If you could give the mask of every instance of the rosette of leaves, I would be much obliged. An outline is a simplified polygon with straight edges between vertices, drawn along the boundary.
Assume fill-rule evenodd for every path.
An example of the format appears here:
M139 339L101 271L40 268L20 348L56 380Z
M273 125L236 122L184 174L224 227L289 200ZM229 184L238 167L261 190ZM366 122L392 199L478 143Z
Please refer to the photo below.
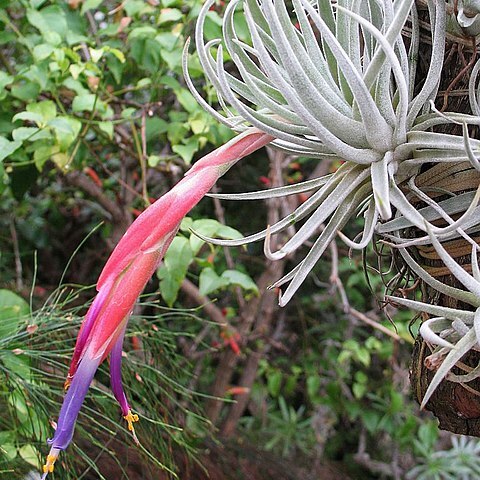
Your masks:
M446 15L444 2L426 1L431 29L431 56L426 72L417 79L420 30L416 7L412 1L340 1L334 6L328 1L293 0L290 11L282 0L238 0L230 3L225 11L222 28L223 38L205 43L203 39L203 26L211 1L200 12L195 38L199 57L207 77L215 89L222 112L218 112L204 101L188 77L185 59L184 65L189 86L199 102L220 121L239 132L252 125L276 137L273 146L296 155L344 160L344 164L333 174L290 186L253 193L215 195L219 198L237 200L259 200L302 192L310 192L309 199L289 215L265 230L236 241L213 241L223 245L235 245L265 239L265 254L276 260L296 250L313 237L317 237L304 259L274 286L291 282L279 300L282 306L288 302L337 234L352 248L365 249L376 232L397 247L404 266L433 291L432 302L442 294L461 305L457 308L398 298L390 298L397 303L428 314L419 332L432 349L429 359L435 374L423 398L424 407L444 378L465 384L480 376L480 367L469 368L461 375L451 372L466 353L477 348L480 337L480 275L477 260L477 243L474 235L480 222L478 142L469 137L469 126L480 124L478 76L480 63L473 70L469 87L472 113L438 112L433 105L441 79L445 47ZM428 186L422 179L426 167L453 173L459 169L471 177L471 190ZM433 275L413 256L408 247L428 246L461 285L452 286ZM460 239L471 247L472 275L467 272L442 244ZM364 228L360 239L350 240L339 232L350 219L359 214L365 215ZM276 252L270 250L270 235L278 233L298 222L303 222L296 233ZM244 12L251 42L239 39L233 14L240 7ZM460 135L443 133L446 126L460 124ZM224 50L234 64L223 65ZM416 228L413 240L404 235ZM465 170L465 164L475 171L473 176Z
M311 238L316 237L306 256L297 266L273 286L290 283L279 299L282 306L288 302L335 237L350 219L360 213L365 216L364 229L358 242L339 234L351 248L363 249L370 243L376 229L395 238L397 217L423 231L428 242L432 235L439 239L451 235L463 235L466 222L477 218L476 203L479 195L460 196L447 205L430 202L428 211L418 211L412 193L406 193L402 185L409 184L415 190L415 177L424 164L469 162L477 169L479 164L473 152L480 144L468 138L468 124L480 124L479 116L454 113L442 114L431 108L430 101L435 98L442 73L446 30L445 3L431 0L426 2L431 25L431 54L427 72L420 81L416 78L420 36L418 15L413 0L382 1L342 0L334 4L327 0L293 0L291 4L280 0L234 0L228 4L223 18L221 38L204 43L204 24L213 1L208 1L201 10L195 32L196 49L206 76L215 89L222 111L218 112L197 92L188 74L186 54L184 60L184 69L188 85L199 103L220 121L236 131L242 131L252 125L274 136L273 146L296 155L343 160L344 164L333 174L289 186L258 192L239 194L215 194L217 198L236 200L257 200L304 192L310 192L310 197L293 212L265 230L238 240L208 240L218 244L232 246L265 239L265 254L272 259L279 259L295 251ZM270 251L270 237L298 222L303 222L294 235L277 251ZM435 132L435 126L458 121L465 126L463 136ZM234 17L234 12L243 8L250 41L241 40ZM224 51L228 55L237 71L224 64ZM450 218L446 226L436 227L435 219ZM452 211L464 213L454 221L450 219Z

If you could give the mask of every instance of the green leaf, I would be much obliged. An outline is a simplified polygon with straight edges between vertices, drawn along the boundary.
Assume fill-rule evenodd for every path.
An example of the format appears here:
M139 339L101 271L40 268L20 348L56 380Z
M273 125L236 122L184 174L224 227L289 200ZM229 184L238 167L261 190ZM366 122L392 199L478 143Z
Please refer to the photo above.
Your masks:
M163 49L161 49L160 53L162 58L166 63L169 69L173 71L180 67L181 65L181 58L182 60L181 52L178 50L170 51Z
M20 127L12 131L12 136L15 141L21 141L19 142L27 141L31 142L42 139L47 139L51 138L51 133L46 129L40 129L36 127Z
M167 131L167 136L172 145L182 144L181 143L185 138L189 131L185 124L181 121L177 121L174 117L175 115L171 116L174 112L170 112L170 119L173 121L166 123ZM175 112L177 113L183 113L185 112Z
M184 237L177 236L175 237L165 255L164 263L169 270L180 276L184 276L183 272L187 271L189 265L193 259L193 253L190 247L188 240Z
M136 110L134 107L128 107L121 111L121 116L123 119L127 119L131 117L135 114ZM148 134L147 135L148 137Z
M183 14L182 13L179 9L173 8L166 8L162 9L158 19L158 25L159 25L170 22L179 22L177 21L183 18Z
M84 70L86 66L77 64L71 64L69 68L69 70L74 80L75 79L76 80Z
M18 140L16 141L10 141L8 140L4 137L0 137L0 162L13 153L22 145L22 142Z
M360 347L355 353L358 360L360 362L367 367L369 366L371 361L371 357L369 351L365 349Z
M35 61L40 62L44 60L49 57L53 53L55 49L52 45L48 44L39 44L41 45L36 45L33 50L33 56L35 60Z
M57 109L55 103L49 100L34 103L27 104L26 110L36 116L41 116L41 122L37 126L43 127L48 122L52 120L56 117L57 113Z
M61 153L56 153L52 155L52 161L56 164L59 169L64 170L67 165L68 165L70 157L66 153L60 152Z
M48 123L49 126L54 130L56 139L59 146L61 152L66 152L70 146L76 139L80 132L82 125L80 121L74 118L63 116L59 116Z
M132 17L139 15L147 14L152 12L153 8L146 4L145 0L126 0L122 5L124 6L127 16Z
M99 59L100 60L104 53L104 49L102 48L98 49L90 48L89 50L91 58L91 59L94 63L98 63Z
M237 270L227 270L222 273L221 277L227 281L229 285L238 285L243 289L252 291L257 294L259 293L258 288L255 283L250 276Z
M368 432L373 433L376 431L379 421L379 417L377 413L370 410L368 410L361 413L361 417L362 421L366 428Z
M194 154L199 150L199 142L197 138L191 137L183 144L172 145L172 150L176 153L180 155L180 156L184 161L187 165L190 165Z
M148 165L153 168L157 166L160 162L161 161L161 157L157 155L149 155L147 159Z
M14 122L18 120L30 121L35 123L38 125L42 123L43 118L40 114L32 112L24 111L16 114L12 119L13 123Z
M17 455L17 449L15 445L15 432L11 431L5 432L0 432L0 456L9 461L15 459Z
M217 275L215 271L212 268L208 267L203 269L199 277L199 289L201 294L205 296L217 290L227 286L228 286L229 281Z
M210 219L201 219L193 222L190 227L193 232L197 232L204 236L210 237L214 237L222 224L216 220ZM205 242L203 240L193 233L192 233L190 237L190 244L191 248L195 255L197 255L200 249Z
M28 304L25 300L15 293L9 290L1 289L0 292L0 341L5 339L19 330L21 324L25 323L25 317L31 312Z
M219 237L225 239L239 239L243 237L243 235L237 230L227 225L224 225L220 223L219 224L216 234L218 238Z
M161 32L155 36L155 40L165 49L168 51L173 51L175 47L180 47L181 43L178 36L173 34L170 32Z
M190 230L192 227L193 223L193 219L190 217L184 217L180 225L180 231L189 233L190 234L191 233Z
M194 256L189 243L185 237L176 236L172 242L165 255L164 262L164 266L157 270L157 276L161 279L160 284L160 292L167 305L173 306L178 294L181 285L187 273L189 265L192 261Z
M196 135L207 134L211 124L210 117L208 116L202 111L197 110L189 117L188 122L192 131Z
M77 95L74 99L72 103L72 108L73 112L90 111L94 109L96 102L97 95L89 93L84 93L80 95Z
M314 401L317 397L320 390L321 384L321 379L319 375L309 375L306 381L308 397L310 401Z
M153 74L157 73L160 68L161 60L161 45L152 38L142 37L136 37L131 40L131 47L130 54L140 67Z
M39 460L40 456L38 450L31 444L26 444L19 449L19 453L23 460L36 468L40 468L41 465Z
M146 37L150 38L154 38L157 32L157 30L153 27L146 25L144 25L139 27L133 28L130 32L128 36L128 40L130 41L137 38L142 38Z
M197 102L193 96L189 91L185 89L180 90L176 91L177 99L187 112L192 113L198 111L200 108Z
M282 372L279 370L275 370L275 371L269 374L267 378L267 385L268 391L272 397L277 398L279 395L282 382Z
M112 122L99 122L98 125L99 129L107 135L110 140L114 139L113 138L114 130L114 126Z
M112 75L115 81L118 85L122 84L123 73L125 69L125 64L123 63L116 57L112 54L107 56L107 60L106 61L108 70Z
M52 5L41 10L27 9L27 19L30 24L41 32L47 42L56 46L60 44L62 38L65 38L68 28L65 12L59 5Z
M39 94L41 89L40 84L29 81L23 81L22 83L18 83L12 86L11 92L12 96L26 102L36 98Z
M51 158L54 147L51 145L44 145L40 146L34 150L33 158L38 171L42 170L45 163Z
M94 9L100 6L103 0L84 0L81 10L81 15L83 15L89 10Z
M105 46L104 48L105 52L111 53L113 56L123 64L126 60L124 53L120 50L116 48L112 48L108 46Z
M6 87L4 86L10 85L12 82L13 84L14 77L10 75L5 72L0 70L0 92Z

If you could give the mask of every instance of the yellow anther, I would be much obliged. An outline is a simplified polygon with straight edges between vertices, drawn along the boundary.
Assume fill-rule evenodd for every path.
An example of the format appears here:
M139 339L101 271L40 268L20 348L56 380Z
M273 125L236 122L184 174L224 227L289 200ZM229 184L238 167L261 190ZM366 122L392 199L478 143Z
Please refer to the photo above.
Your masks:
M46 464L43 467L43 473L52 473L54 470L54 464L57 458L57 456L53 455L48 455L46 460Z
M66 380L64 384L64 391L66 392L70 386L73 378L73 376L68 375Z
M139 417L137 414L133 414L130 409L127 414L127 415L124 416L124 418L127 422L127 426L128 430L133 433L132 434L133 438L136 444L139 445L139 441L136 435L134 427L134 423L139 421Z
M139 416L136 414L134 414L129 410L128 414L124 416L124 419L127 421L128 425L128 430L130 431L134 431L134 428L133 423L138 422L139 420Z

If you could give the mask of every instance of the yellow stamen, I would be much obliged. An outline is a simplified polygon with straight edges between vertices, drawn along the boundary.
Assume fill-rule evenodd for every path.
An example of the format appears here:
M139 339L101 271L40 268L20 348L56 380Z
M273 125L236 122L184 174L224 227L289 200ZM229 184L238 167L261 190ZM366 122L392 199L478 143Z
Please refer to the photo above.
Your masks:
M70 386L73 378L73 376L68 375L64 384L64 391L66 392Z
M44 464L43 467L43 473L52 473L54 470L54 465L57 458L57 455L51 455L50 453L47 457L45 466Z
M127 422L127 426L129 431L132 432L132 435L136 444L139 444L139 442L135 432L134 423L139 421L139 417L137 414L133 414L130 409L127 414L127 415L124 416L124 418Z

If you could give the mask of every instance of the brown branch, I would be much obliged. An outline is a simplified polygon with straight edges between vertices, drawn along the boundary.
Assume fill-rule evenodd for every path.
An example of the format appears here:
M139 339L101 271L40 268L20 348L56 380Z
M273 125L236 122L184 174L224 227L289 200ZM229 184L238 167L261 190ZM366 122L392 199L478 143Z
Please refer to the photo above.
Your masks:
M16 280L16 289L20 292L23 288L23 271L20 253L19 247L18 238L15 226L15 221L12 217L10 224L10 230L12 241L14 253L15 262Z
M126 217L124 210L107 196L102 189L102 188L97 185L87 176L81 172L77 171L66 173L65 178L69 184L81 189L96 200L110 215L112 222L119 224L126 224L126 226L130 223Z
M238 330L244 343L251 340L253 334L267 336L277 308L276 304L277 298L276 292L267 289L275 280L282 276L287 259L277 261L267 261L264 271L257 281L257 285L262 295L253 299L242 308L239 315L240 319ZM230 385L235 370L241 357L230 350L226 350L220 357L215 380L211 392L213 398L209 400L206 406L206 414L210 421L215 424L218 420L224 403L222 399ZM257 348L253 347L254 351L247 359L247 363L239 384L249 389L255 379L259 361L265 354L265 349L270 346L266 345ZM239 398L238 403L232 406L222 430L223 435L230 435L235 430L236 426L248 403L249 395L247 394ZM269 175L272 181L272 186L279 186L283 184L280 165L286 154L279 152L269 152L271 166ZM267 202L268 214L267 223L274 223L278 218L281 205L277 198Z
M211 302L209 298L201 294L197 286L187 279L184 279L181 285L181 290L198 305L201 305L204 311L208 316L212 320L216 323L223 328L231 328L228 321L217 306Z

